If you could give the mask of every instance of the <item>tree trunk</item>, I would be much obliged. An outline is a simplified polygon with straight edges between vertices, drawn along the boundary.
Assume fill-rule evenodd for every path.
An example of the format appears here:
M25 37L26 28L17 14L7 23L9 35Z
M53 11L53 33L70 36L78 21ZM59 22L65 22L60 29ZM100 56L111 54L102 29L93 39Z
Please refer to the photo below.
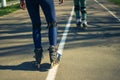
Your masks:
M6 7L6 0L2 0L2 7Z

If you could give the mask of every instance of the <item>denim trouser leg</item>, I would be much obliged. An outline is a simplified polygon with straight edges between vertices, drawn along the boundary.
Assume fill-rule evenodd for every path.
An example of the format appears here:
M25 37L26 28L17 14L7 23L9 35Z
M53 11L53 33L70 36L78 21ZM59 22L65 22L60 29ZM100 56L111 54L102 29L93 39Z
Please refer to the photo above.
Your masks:
M86 20L87 18L86 5L86 0L80 0L81 8L82 20Z
M28 11L30 17L32 22L32 33L33 37L34 45L36 49L39 48L41 48L41 23L39 11L39 5L38 0L26 0L26 4Z
M55 11L54 0L40 0L40 4L42 9L44 13L48 24L55 23L56 21L56 15ZM50 45L56 46L57 42L57 34L58 36L57 31L57 26L53 25L50 27L48 25L49 29L48 33Z
M80 0L74 0L74 8L76 19L80 19Z
M28 11L29 14L32 22L33 27L32 31L33 33L33 37L35 48L40 48L41 46L41 32L40 34L41 30L41 23L39 11L39 7L40 5L45 15L45 17L47 21L47 23L57 22L56 21L56 16L55 11L54 4L53 0L26 0L26 3ZM56 45L57 43L57 27L52 26L54 27L49 28L49 33L48 31L49 37L50 46L51 45Z

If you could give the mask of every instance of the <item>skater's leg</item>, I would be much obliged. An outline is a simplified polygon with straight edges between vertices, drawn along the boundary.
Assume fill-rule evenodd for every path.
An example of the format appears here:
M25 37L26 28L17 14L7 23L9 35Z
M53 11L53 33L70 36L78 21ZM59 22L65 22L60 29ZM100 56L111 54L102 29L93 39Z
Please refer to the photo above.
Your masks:
M77 27L81 27L81 23L80 14L80 0L74 0L74 10L76 18L76 25Z
M82 16L82 20L86 20L87 19L87 15L86 6L86 0L80 0L81 10Z
M52 46L56 46L57 44L57 30L56 17L55 9L54 5L54 1L52 0L41 0L41 6L45 15L48 25L49 33L48 31L50 45ZM44 5L45 4L47 5Z
M74 0L74 10L76 18L76 19L80 19L80 1L78 0Z
M30 16L32 23L32 28L33 38L35 49L37 48L41 48L41 32L40 34L41 30L41 23L39 11L39 5L37 0L26 0L26 1L28 12Z
M87 29L87 25L88 27L87 22L87 17L86 4L86 0L80 0L81 6L81 8L82 20L83 29Z
M28 11L29 14L32 22L32 34L34 43L35 49L34 48L36 62L39 67L41 61L42 55L43 49L42 51L41 42L41 22L39 12L39 4L38 0L26 0L26 3Z
M49 23L48 26L49 32L48 30L49 41L51 46L56 46L57 45L57 41L58 31L57 33L58 30L56 22L52 22L54 23Z
M45 15L45 17L48 23L55 22L56 22L56 15L54 3L54 0L39 0L40 2L41 7Z
M56 64L57 60L57 47L56 49L57 42L57 38L58 32L57 31L56 16L54 4L54 1L52 0L41 0L41 6L45 15L48 25L48 30L49 28L48 32L50 47L49 48L50 60L51 64L55 62ZM47 5L44 5L45 4Z
M57 30L56 17L55 9L54 5L54 1L52 0L41 0L41 6L45 15L48 25L49 33L48 31L50 45L52 46L56 46L57 44ZM44 5L45 4L47 5Z

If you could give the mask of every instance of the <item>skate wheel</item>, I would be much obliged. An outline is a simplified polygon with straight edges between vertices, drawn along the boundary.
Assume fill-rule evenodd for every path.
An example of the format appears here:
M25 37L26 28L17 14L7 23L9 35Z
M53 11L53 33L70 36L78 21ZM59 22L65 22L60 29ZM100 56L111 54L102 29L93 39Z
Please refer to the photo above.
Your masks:
M57 65L58 65L58 63L52 62L51 64L51 68L52 68Z
M37 64L37 69L40 69L40 64Z
M40 69L40 64L36 62L34 63L37 70Z

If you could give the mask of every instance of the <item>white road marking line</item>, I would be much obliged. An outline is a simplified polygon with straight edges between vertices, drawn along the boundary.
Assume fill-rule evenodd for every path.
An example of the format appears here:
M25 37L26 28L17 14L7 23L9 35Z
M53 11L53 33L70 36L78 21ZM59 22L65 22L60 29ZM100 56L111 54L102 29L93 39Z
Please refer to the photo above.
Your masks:
M55 80L56 75L57 71L59 65L57 65L55 66L49 70L46 80Z
M71 24L72 17L74 13L74 8L72 8L71 14L65 28L63 35L58 48L58 52L61 56L62 55L65 43L69 29L69 28ZM59 64L57 65L51 69L50 69L46 78L46 80L55 80L56 75L58 68Z
M106 10L114 17L120 22L120 18L119 18L111 11L102 4L97 0L94 0L94 1L104 8Z
M72 16L70 16L65 28L63 35L58 48L58 52L61 56L62 55L65 43L69 29L70 25L71 25L72 17L74 13L74 8L72 8L71 15Z

